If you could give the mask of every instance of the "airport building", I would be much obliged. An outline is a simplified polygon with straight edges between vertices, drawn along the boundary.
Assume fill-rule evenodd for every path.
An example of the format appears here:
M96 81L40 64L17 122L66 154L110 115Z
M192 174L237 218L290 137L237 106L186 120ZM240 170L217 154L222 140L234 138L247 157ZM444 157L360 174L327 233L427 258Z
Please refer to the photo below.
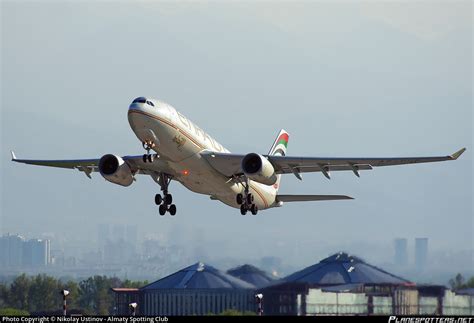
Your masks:
M255 293L263 293L263 315L270 315L460 315L474 315L474 292L471 290L455 293L444 286L419 285L372 265L357 257L341 252L324 259L318 263L296 272L280 280L274 280L256 267L245 265L231 269L226 273L202 263L195 264L139 289L112 289L115 293L117 314L122 315L129 314L128 303L135 302L139 303L137 313L143 315L197 315L218 314L228 309L233 309L241 312L256 311Z
M421 286L369 264L357 257L344 253L338 253L302 270L283 278L280 282L258 290L264 295L264 314L269 315L387 315L391 314L406 315L474 315L474 296L455 294L444 286L423 285Z
M231 309L242 312L249 311L255 311L255 303L254 298L255 286L203 263L199 262L143 287L139 289L122 289L118 288L112 289L115 294L117 314L124 315L129 313L128 305L131 300L138 300L138 307L137 312L141 315L196 315L219 314L226 310Z

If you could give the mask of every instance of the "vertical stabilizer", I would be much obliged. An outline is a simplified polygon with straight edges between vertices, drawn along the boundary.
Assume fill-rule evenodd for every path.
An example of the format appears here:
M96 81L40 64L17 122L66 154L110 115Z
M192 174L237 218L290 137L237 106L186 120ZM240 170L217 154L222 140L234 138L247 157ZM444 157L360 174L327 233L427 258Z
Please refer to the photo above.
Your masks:
M283 129L281 129L269 152L269 155L285 156L286 155L289 138L289 134ZM280 186L281 175L277 175L277 182L273 185L276 190L277 192Z

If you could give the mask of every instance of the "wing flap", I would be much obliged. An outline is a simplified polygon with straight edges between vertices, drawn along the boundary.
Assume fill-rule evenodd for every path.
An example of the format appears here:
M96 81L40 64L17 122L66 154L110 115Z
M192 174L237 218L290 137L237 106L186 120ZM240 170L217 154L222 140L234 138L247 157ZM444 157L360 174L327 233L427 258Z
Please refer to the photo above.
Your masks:
M286 202L292 202L313 201L319 201L340 200L352 200L353 198L349 196L341 195L277 195L276 198L277 201Z
M321 172L322 168L326 168L326 171L352 171L354 168L358 170L372 170L373 168L371 165L367 164L344 165L298 165L284 164L279 166L279 170L278 168L277 173L285 174L290 173L294 173L295 170L299 173L316 172Z

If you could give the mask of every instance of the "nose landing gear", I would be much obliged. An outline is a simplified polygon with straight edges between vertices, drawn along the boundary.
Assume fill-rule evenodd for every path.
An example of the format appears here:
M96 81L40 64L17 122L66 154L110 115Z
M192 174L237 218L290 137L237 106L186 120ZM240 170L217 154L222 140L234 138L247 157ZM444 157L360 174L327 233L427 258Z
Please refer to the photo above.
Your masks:
M158 154L150 154L150 150L154 148L156 146L154 142L150 140L147 140L143 142L142 143L143 148L148 152L142 156L144 164L145 163L150 162L148 163L153 163L154 159L157 158L158 158Z

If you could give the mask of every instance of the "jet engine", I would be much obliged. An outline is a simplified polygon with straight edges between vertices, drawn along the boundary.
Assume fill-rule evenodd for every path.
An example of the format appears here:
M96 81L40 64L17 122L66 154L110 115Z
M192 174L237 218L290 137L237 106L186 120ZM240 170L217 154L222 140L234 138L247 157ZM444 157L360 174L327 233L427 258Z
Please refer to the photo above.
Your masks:
M133 177L132 172L130 168L126 162L120 157L112 154L108 154L101 157L98 165L100 173L107 181L123 186L127 186L131 185L133 181Z
M275 173L274 167L272 165L266 158L259 154L253 153L248 153L242 160L241 167L245 175L250 179L260 183L268 185L274 185L277 181L277 176Z

